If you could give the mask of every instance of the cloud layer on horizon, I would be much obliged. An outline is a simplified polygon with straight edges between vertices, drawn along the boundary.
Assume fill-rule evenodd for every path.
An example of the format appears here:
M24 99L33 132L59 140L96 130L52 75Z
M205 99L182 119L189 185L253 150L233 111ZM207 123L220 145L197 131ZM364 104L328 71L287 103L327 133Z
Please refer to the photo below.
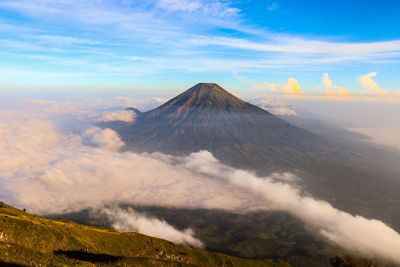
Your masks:
M280 83L271 83L267 82L267 81L261 84L251 84L252 87L256 89L261 91L265 91L265 90L279 94L283 94L284 97L291 98L304 98L308 97L306 95L300 87L298 81L294 78L289 77L291 78L288 78L287 82L282 84Z
M103 112L100 118L98 118L98 121L108 122L117 121L133 123L135 119L135 113L131 112L133 111L125 110L116 110L118 111L113 111Z
M275 115L280 116L297 116L297 114L293 106L288 103L288 102L284 100L267 97L268 98L258 98L249 102L260 107L270 112Z
M272 94L286 98L307 98L317 100L333 100L346 101L350 100L359 101L390 102L396 102L400 101L400 91L389 92L379 87L379 85L373 79L378 73L373 72L357 77L358 81L363 88L364 89L357 92L350 93L349 90L339 86L333 85L333 81L329 77L329 73L324 73L322 76L322 80L323 88L316 86L317 92L324 91L320 94L309 92L305 93L299 84L297 80L293 78L289 78L287 82L283 84L279 83L271 83L267 81L260 83L248 83L252 88L256 89L263 94Z

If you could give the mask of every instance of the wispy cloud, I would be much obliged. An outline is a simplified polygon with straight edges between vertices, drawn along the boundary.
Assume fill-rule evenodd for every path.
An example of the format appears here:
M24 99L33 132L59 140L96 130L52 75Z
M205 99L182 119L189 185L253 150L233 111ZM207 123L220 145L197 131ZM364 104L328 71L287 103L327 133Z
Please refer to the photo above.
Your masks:
M66 45L76 45L74 44L80 45L84 44L85 45L95 45L102 44L101 42L97 41L82 39L71 37L66 36L46 35L41 35L36 38L43 42L48 43Z
M400 41L373 42L367 43L330 42L316 39L306 39L295 37L289 35L275 34L266 32L264 37L268 37L266 41L253 42L245 39L222 37L204 37L198 41L205 45L217 45L239 49L260 51L269 52L274 52L316 55L328 55L343 56L350 55L354 57L373 55L377 57L381 56L385 56L385 53L400 51Z
M199 1L181 0L183 1L177 0L159 0L156 7L161 8L170 11L185 11L192 12L202 8L202 3Z
M157 7L165 10L174 12L175 11L182 11L192 13L196 12L200 12L206 15L222 17L235 15L241 11L237 8L230 7L226 2L217 1L213 0L209 1L189 0L158 0L156 5Z
M103 112L101 116L101 117L97 120L106 122L115 121L129 122L130 123L134 122L135 118L135 114L131 111L127 110L117 110L115 111L109 111Z
M358 99L365 101L398 102L400 101L400 90L393 91L389 91L382 88L377 83L374 79L378 72L372 72L358 77L359 84L360 83L364 89L360 91L357 95Z
M375 72L373 72L359 77L359 81L361 84L366 90L361 92L361 94L372 97L379 97L386 96L388 93L384 90L378 86L378 85L372 78L376 76L378 74Z
M119 75L126 76L175 71L194 72L219 71L223 72L256 71L273 68L294 70L301 66L310 69L314 66L323 66L348 62L398 61L400 50L400 40L360 43L341 41L321 40L315 37L304 37L270 32L251 24L247 24L241 16L241 10L228 1L209 0L205 1L194 0L129 1L122 2L116 1L30 1L26 0L14 1L5 1L0 2L0 8L18 13L34 21L29 24L30 31L23 31L16 37L10 28L0 44L3 49L3 53L18 54L25 50L24 55L37 62L36 66L44 66L48 69L61 62L64 69L58 69L59 72L71 72L67 65L73 66L82 73L94 73L98 75ZM19 69L28 71L26 64L21 57L12 58ZM8 22L2 24L4 29L8 27L29 27L23 21L14 26ZM278 6L271 3L270 8L274 9ZM247 57L240 56L245 50ZM51 22L52 27L43 27ZM61 34L57 29L62 26ZM234 35L225 32L234 31Z
M352 99L352 97L348 90L339 86L333 86L333 83L331 79L329 79L328 73L324 73L322 81L324 86L325 91L325 95L320 96L323 98L342 100L348 100Z
M263 97L265 98L259 98L251 101L251 103L256 105L274 114L274 115L283 116L297 116L297 114L292 105L291 105L285 100L272 98L268 97Z
M95 218L101 215L105 215L108 221L110 221L112 227L118 231L129 232L138 232L143 234L160 238L176 243L202 248L204 246L201 241L194 237L194 233L190 228L182 230L177 229L163 220L146 216L133 210L132 208L123 209L115 205L108 207L102 207L91 209L90 213Z
M266 81L261 84L254 84L256 83L249 84L254 88L263 91L268 90L275 93L279 94L283 94L286 97L302 98L306 98L307 96L300 87L299 83L298 82L295 78L288 78L287 82L282 84L280 83L270 83Z

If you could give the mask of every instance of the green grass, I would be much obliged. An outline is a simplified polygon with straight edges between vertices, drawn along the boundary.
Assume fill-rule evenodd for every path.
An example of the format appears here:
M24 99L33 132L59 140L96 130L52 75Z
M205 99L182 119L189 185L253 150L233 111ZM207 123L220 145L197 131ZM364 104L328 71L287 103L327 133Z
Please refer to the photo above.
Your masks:
M0 202L0 263L13 263L32 266L97 266L101 265L144 266L160 265L165 266L291 266L287 263L282 261L264 260L249 260L217 253L209 252L174 244L170 242L136 233L120 233L109 229L82 225L68 221L47 219L32 215L16 209Z

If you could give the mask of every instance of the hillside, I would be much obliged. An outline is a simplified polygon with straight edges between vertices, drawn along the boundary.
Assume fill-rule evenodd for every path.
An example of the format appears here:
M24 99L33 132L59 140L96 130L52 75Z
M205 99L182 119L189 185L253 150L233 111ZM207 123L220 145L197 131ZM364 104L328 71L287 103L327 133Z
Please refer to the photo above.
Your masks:
M189 228L193 230L198 238L204 243L206 250L222 253L242 258L261 259L266 259L270 258L283 260L294 266L305 267L312 266L331 267L330 259L336 255L345 255L344 251L328 242L319 235L308 230L304 223L284 212L270 212L266 211L252 212L244 214L232 213L220 210L200 209L181 209L175 208L134 206L134 210L159 218L161 218L177 228ZM94 218L89 209L67 214L53 214L51 218L60 217L81 223L90 224L97 226L110 227L111 225L106 218L102 219Z
M167 241L135 233L119 233L110 229L86 226L63 220L52 220L38 217L16 209L1 202L0 207L0 265L9 264L19 265L66 266L124 265L135 266L152 266L156 265L171 266L291 266L283 261L261 260L248 260L216 253L208 252L177 245Z

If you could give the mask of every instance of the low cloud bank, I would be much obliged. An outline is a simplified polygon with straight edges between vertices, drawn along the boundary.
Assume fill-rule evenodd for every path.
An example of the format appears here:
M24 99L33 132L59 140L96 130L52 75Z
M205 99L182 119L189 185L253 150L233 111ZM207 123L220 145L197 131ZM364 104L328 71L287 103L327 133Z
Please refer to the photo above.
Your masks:
M0 194L4 197L4 201L37 214L72 212L110 202L123 202L138 205L154 205L195 208L199 207L210 208L223 208L229 210L245 210L250 207L255 207L261 202L256 198L248 198L246 191L227 185L223 181L194 174L190 171L174 164L174 158L163 154L152 154L120 153L116 151L123 143L117 133L110 129L90 128L84 131L79 135L61 133L51 122L35 119L26 114L20 118L15 117L11 120L0 120L0 185Z
M347 128L348 130L361 133L362 134L366 135L372 138L371 141L380 144L391 147L396 148L400 150L400 126L393 126L391 127L382 127L374 128L370 127L366 128L367 127L361 128Z
M155 218L148 217L131 209L132 208L123 209L116 206L110 207L103 207L92 210L93 216L105 215L110 222L112 227L113 228L119 231L126 232L138 232L147 235L164 239L175 243L187 245L200 248L204 246L202 242L194 237L193 231L189 228L182 231L178 230L166 222Z
M268 203L273 203L276 209L286 211L301 219L309 225L313 226L324 236L334 243L349 250L354 251L368 257L376 257L389 259L400 264L400 235L395 231L381 221L377 220L372 220L359 216L354 216L348 213L338 210L325 201L316 200L307 196L302 196L297 189L283 183L274 183L267 179L263 179L255 177L243 171L234 171L229 179L231 184L244 188L265 198Z
M278 108L277 109L273 109L269 110L275 115L282 116L297 116L297 113L293 110L286 108Z
M135 113L131 111L127 110L116 110L118 111L113 111L103 112L101 116L98 120L101 121L108 122L113 121L132 122L136 121L135 120Z
M319 231L324 236L334 243L340 246L368 257L376 257L388 259L396 263L400 263L400 235L395 231L381 221L372 219L367 219L361 216L355 216L332 207L328 202L317 200L307 195L303 195L299 189L287 183L274 181L273 176L260 178L249 172L228 167L221 164L207 151L191 154L189 157L182 159L182 164L187 168L194 172L199 173L220 179L225 179L229 184L243 188L248 190L250 194L255 194L261 196L269 204L271 209L286 211L302 220Z
M400 263L400 235L381 221L368 219L338 210L326 202L317 200L303 193L296 185L297 178L291 173L275 174L268 177L258 177L253 173L236 169L223 165L208 152L203 151L184 157L173 157L162 154L137 154L129 152L119 153L117 148L123 144L118 135L110 129L91 128L78 135L60 132L51 122L37 119L26 113L20 117L14 116L11 120L0 116L0 195L3 201L37 214L59 213L77 211L87 208L100 207L110 203L125 203L135 205L171 206L175 207L223 209L233 211L276 210L285 211L301 219L335 244L368 257L376 256ZM114 227L123 231L137 231L180 243L201 246L201 242L193 237L191 230L178 231L166 223L155 218L147 218L131 210L121 210L107 207L100 210L109 217Z
M111 129L107 128L106 129L102 129L98 127L91 127L83 132L82 136L83 138L83 143L86 144L104 148L108 149L112 151L117 151L121 148L122 148L124 144L121 140L117 133Z
M278 99L270 98L259 98L252 101L250 102L252 103L274 114L274 115L283 116L289 116L287 117L293 116L297 116L297 114L293 106L288 103L287 101Z

